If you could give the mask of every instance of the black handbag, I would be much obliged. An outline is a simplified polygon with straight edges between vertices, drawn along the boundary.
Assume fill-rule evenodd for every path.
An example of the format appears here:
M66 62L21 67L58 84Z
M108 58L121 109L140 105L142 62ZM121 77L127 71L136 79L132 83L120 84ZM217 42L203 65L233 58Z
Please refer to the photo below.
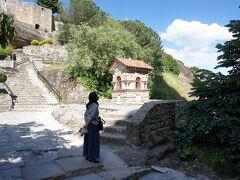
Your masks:
M105 122L99 115L98 119L99 117L98 125L99 131L102 131L103 129L103 124L105 124Z

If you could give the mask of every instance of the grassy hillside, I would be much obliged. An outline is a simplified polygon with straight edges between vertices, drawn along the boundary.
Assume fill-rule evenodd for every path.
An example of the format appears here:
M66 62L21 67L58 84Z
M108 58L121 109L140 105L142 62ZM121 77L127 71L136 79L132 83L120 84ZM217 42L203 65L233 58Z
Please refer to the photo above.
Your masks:
M164 74L163 72L163 77L162 90L165 97L164 99L183 99L190 100L194 99L192 97L190 98L188 93L190 92L191 87L192 87L190 83L186 81L181 79L177 76L171 73L165 72Z

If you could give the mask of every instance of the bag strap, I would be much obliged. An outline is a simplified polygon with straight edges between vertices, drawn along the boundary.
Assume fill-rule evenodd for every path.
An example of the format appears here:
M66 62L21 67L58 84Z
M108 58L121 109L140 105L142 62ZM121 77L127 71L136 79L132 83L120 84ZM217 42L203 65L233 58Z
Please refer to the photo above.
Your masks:
M105 124L105 120L103 119L99 116L100 120L100 122L101 120L103 124Z

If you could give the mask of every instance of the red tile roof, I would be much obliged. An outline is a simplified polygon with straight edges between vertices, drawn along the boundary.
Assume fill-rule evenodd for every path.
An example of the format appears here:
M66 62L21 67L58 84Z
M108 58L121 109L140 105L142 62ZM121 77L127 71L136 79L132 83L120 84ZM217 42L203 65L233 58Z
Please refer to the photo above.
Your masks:
M137 68L146 69L152 70L155 69L151 66L140 60L136 60L121 58L117 58L115 59L128 67L133 67Z

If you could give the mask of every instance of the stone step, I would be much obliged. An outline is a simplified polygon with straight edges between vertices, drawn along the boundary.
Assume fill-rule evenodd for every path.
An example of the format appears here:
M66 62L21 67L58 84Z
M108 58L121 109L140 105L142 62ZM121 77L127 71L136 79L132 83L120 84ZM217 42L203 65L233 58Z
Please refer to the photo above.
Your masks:
M45 105L49 104L49 102L43 101L37 101L33 102L35 101L30 102L24 101L20 102L22 101L19 102L19 101L14 105L19 105L17 106L24 105L22 106L27 105Z
M18 112L39 112L48 111L49 109L49 111L53 109L49 107L48 108L44 107L46 108L15 108L11 111Z
M11 110L11 106L8 105L0 104L0 112L10 111Z
M103 131L107 133L117 134L121 135L125 135L126 133L126 126L121 126L113 125L115 126L110 125L112 126L106 125L108 126L104 126L104 130Z
M21 97L17 96L17 100L20 102L21 101L33 102L38 101L46 101L46 99L44 97L40 96L34 96L30 97L32 96L25 97Z
M101 170L102 170L103 164L89 163L84 159L80 157L70 157L62 159L58 160L54 161L56 162L42 163L37 163L33 165L24 167L22 169L23 179L26 180L34 180L53 179L63 179L69 177L78 176L88 174L93 172L97 172Z
M42 97L42 94L40 95L33 94L29 94L25 95L20 94L19 93L18 98L37 98Z
M54 106L46 104L36 105L28 104L20 105L16 104L14 107L15 109L18 108L41 108L52 107Z
M106 126L115 126L113 125L120 126L127 126L127 124L131 121L128 119L129 120L125 119L117 119L113 118L115 119L111 118L106 118L108 119L102 118L105 120Z
M100 138L101 142L108 143L121 144L125 144L126 136L124 135L115 134L103 132L100 132Z
M41 97L37 98L33 97L35 98L18 98L17 96L17 100L20 104L22 102L23 103L28 102L32 103L33 101L33 103L37 102L41 102L39 103L43 102L50 103L48 102L57 103L59 102L55 99L49 99L49 97L47 101L46 99Z
M122 113L114 113L116 112L108 113L104 113L104 112L100 115L104 118L103 119L113 118L118 119L130 119L133 115L134 114Z
M94 173L89 173L91 174L87 174L82 176L77 176L65 179L63 180L103 180L103 178L99 176Z
M21 91L17 92L11 89L14 94L18 96L27 96L28 94L32 94L34 96L41 96L39 97L43 96L43 94L39 92L27 92L29 93L23 92L19 92Z
M176 151L176 147L175 144L171 143L168 142L168 143L160 145L150 150L147 155L150 160L151 158L153 162L154 161L156 160L156 156L158 160L164 159L168 153L169 154L170 154Z
M31 88L33 89L27 89L29 88L25 89L24 88L20 89L12 88L10 86L10 89L16 93L17 95L17 93L20 94L24 95L33 94L41 94L42 92L37 89L36 88L38 87Z

